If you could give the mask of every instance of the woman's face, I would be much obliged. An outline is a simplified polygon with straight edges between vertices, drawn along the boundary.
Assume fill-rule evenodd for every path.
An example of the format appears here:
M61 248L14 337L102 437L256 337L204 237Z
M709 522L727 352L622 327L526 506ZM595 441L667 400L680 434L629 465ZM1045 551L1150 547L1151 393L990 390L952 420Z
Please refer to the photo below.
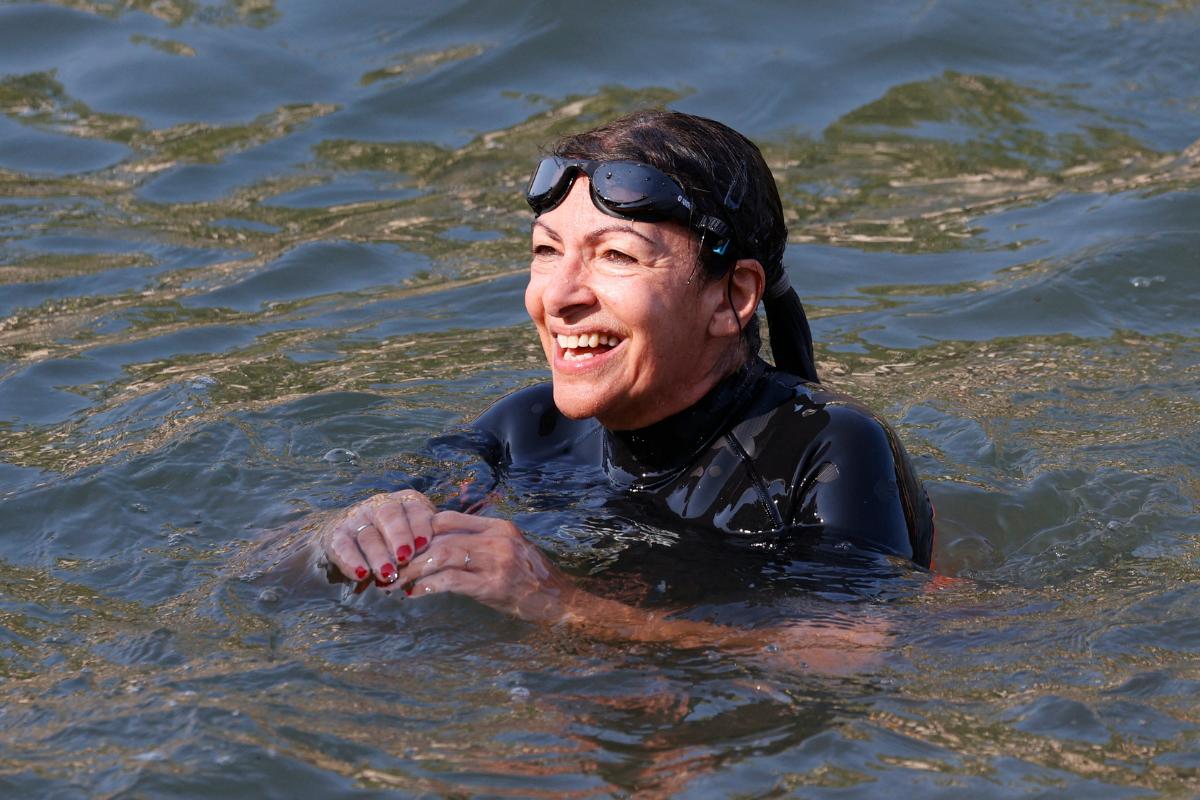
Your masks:
M562 203L533 222L531 274L525 297L526 309L535 324L553 374L554 401L561 412L571 418L594 417L608 429L643 428L695 403L729 371L730 337L714 335L713 316L730 312L725 301L725 280L706 281L697 263L697 239L682 224L630 221L606 215L593 206L586 176L580 176Z

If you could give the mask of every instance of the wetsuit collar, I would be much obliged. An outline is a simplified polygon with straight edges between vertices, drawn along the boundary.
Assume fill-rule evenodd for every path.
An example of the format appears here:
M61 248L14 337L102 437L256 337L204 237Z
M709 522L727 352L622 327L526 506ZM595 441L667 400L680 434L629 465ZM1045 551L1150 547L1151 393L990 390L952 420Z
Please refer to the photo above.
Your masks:
M612 482L631 488L652 488L663 481L673 478L682 469L693 463L697 455L728 428L728 424L753 396L755 387L768 368L766 363L756 357L720 382L694 405L670 417L641 429L621 431L605 430L604 466Z

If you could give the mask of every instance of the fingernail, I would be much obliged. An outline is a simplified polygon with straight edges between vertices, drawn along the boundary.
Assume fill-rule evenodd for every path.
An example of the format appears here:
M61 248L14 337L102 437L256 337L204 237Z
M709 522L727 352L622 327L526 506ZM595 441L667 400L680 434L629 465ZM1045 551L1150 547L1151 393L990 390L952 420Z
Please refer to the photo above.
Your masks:
M408 560L412 553L412 547L406 544L398 547L397 550L397 558L403 562Z
M417 550L419 550L426 545L428 540L422 536L417 536L414 543Z
M413 588L412 584L404 587L404 591L406 596L411 596L413 592Z
M355 569L356 578L359 580L363 580L368 575L368 571L364 566L360 566Z
M395 573L395 569L391 563L385 563L380 570L380 576L386 580L390 580Z

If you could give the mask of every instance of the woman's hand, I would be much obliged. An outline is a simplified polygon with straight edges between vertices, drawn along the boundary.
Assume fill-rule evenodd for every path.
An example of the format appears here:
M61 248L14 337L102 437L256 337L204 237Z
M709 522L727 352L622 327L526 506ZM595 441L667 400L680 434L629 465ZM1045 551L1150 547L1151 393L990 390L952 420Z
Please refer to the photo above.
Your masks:
M414 490L405 491L377 495L346 509L320 528L319 538L325 557L342 575L351 580L365 582L373 575L378 585L395 584L400 570L428 548L434 534L431 523L437 509L423 494Z
M439 592L451 592L467 596L501 611L532 621L554 623L563 620L577 591L569 577L563 574L512 522L443 510L432 517L432 543L422 555L400 570L399 579L407 594L417 596Z

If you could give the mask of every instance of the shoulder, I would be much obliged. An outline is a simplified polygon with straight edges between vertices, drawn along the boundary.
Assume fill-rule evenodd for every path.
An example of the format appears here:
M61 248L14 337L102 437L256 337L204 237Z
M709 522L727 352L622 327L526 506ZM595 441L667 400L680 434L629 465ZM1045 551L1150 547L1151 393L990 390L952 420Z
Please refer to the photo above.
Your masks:
M789 396L764 412L770 420L765 438L783 460L789 453L793 460L790 486L797 503L792 516L811 512L828 526L837 527L893 552L904 553L921 565L928 565L932 543L932 514L926 493L901 442L892 427L865 405L846 394L776 371L767 375L779 394L787 388ZM742 424L753 424L752 418Z
M764 376L754 400L736 427L739 436L748 433L758 438L767 433L771 442L793 446L820 443L877 449L882 446L890 451L898 441L890 426L869 408L851 396L778 370L770 370Z
M551 382L543 382L519 389L501 398L471 423L471 427L484 432L498 441L503 449L506 462L518 462L555 457L576 448L599 431L598 423L593 420L572 420L561 414L553 402L553 388Z

